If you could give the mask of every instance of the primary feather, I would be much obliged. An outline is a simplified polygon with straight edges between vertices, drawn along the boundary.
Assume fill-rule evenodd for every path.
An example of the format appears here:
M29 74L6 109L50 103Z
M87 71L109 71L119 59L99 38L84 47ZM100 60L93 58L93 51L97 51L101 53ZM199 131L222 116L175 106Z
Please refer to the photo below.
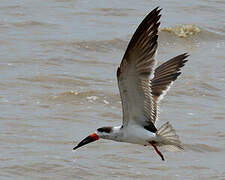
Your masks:
M157 41L158 39L158 28L160 24L159 20L161 16L160 13L161 9L157 7L147 15L138 27L134 34L129 43L126 51L120 65L117 70L117 76L121 99L122 103L123 113L123 126L127 126L130 124L134 124L143 126L146 129L152 132L156 132L157 130L154 124L158 118L159 110L158 106L160 101L167 92L172 84L177 78L181 74L179 69L185 65L186 59L189 56L185 53L175 57L164 63L155 69L156 60L155 59L156 50L158 45Z
M151 80L153 76L155 63L156 63L154 58L157 47L158 32L160 13L160 9L156 8L150 13L149 13L139 26L133 36L128 46L121 63L117 71L118 84L120 91L123 109L123 127L131 123L139 124L143 126L149 126L149 128L152 132L156 132L157 130L153 123L154 117L154 112L153 99L151 91Z

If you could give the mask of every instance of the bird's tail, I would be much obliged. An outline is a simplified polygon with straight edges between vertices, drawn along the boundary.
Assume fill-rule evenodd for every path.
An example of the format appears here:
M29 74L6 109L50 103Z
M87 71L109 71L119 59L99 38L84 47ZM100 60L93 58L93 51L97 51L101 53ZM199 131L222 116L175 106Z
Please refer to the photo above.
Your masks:
M181 141L180 141L178 136L173 128L169 123L170 122L167 122L159 128L157 132L157 135L160 139L159 146L163 146L166 150L173 151L179 151L183 150L183 148L181 144Z

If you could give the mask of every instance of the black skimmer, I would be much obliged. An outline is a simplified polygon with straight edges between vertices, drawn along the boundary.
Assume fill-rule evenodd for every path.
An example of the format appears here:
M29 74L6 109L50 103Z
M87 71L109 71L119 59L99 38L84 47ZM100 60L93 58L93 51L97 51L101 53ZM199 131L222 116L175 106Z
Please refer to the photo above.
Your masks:
M157 42L158 36L158 28L160 24L159 20L161 16L160 13L161 9L157 7L148 14L137 29L129 43L120 65L117 70L117 76L119 89L122 102L123 118L122 125L115 127L102 127L97 129L96 132L82 140L73 150L102 138L121 142L125 142L147 146L149 145L153 147L163 161L164 159L162 153L158 150L158 146L166 146L175 150L182 150L183 148L179 139L171 125L167 122L158 129L156 128L155 123L157 121L159 112L158 106L160 101L167 92L172 84L177 78L181 74L180 70L184 65L189 54L184 53L173 58L156 68L155 67L156 63L155 56L158 44Z

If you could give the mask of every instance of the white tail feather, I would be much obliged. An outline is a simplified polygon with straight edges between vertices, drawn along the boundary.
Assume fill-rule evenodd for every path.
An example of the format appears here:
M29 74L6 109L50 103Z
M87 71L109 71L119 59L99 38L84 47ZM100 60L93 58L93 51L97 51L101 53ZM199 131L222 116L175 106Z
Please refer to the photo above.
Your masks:
M157 132L157 135L160 139L160 141L158 145L160 146L164 146L165 149L171 151L179 151L183 150L183 148L181 144L181 141L180 141L178 136L177 136L175 131L171 125L170 126L169 122L167 122L159 128Z

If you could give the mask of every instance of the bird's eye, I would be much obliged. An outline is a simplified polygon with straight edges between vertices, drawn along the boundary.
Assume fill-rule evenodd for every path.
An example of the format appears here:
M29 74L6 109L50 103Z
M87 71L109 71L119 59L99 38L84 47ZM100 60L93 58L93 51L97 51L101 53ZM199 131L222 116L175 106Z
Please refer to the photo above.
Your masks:
M97 131L100 132L110 133L112 131L112 127L101 127L103 128L98 128Z
M103 128L98 128L97 131L99 132L103 132Z

